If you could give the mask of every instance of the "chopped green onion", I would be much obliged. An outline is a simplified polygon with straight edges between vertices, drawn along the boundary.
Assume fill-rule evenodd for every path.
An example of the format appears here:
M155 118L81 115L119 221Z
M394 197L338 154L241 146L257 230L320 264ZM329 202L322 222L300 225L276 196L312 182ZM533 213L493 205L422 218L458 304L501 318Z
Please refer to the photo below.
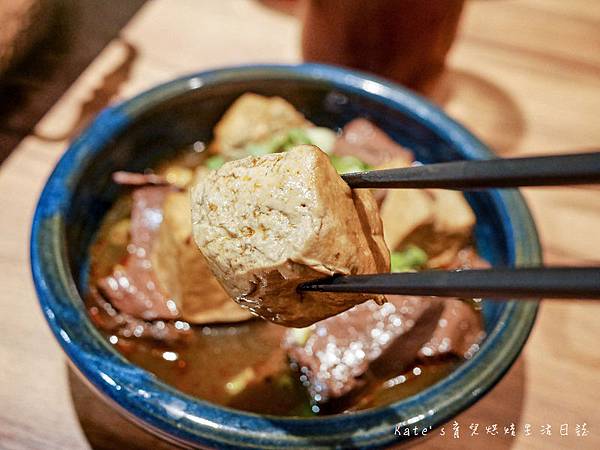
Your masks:
M225 163L225 159L221 156L217 155L215 155L206 159L205 164L206 167L211 170L215 170L219 168Z
M245 149L248 154L254 156L260 156L269 154L274 153L280 151L287 142L288 141L287 134L277 134L272 136L268 139L263 141L252 142L246 145Z
M312 408L312 406L308 400L299 404L290 411L290 416L303 417L312 417L317 416L315 412Z
M314 127L303 129L310 143L320 148L324 152L330 154L333 150L334 144L337 137L336 133L332 130L328 128L322 127Z
M303 346L308 340L315 330L313 326L302 328L291 328L291 334L296 345Z
M347 156L329 155L332 164L339 174L341 174L366 171L371 169L371 166L370 166L359 159L353 156Z
M225 389L229 395L233 396L238 394L243 391L251 380L255 377L255 373L252 367L247 367L230 380L230 381L225 384Z
M280 389L289 390L293 388L293 380L290 374L286 372L279 376L275 379L275 385Z
M283 132L277 133L271 136L266 140L248 143L245 147L246 154L257 156L261 156L282 151L286 151L295 146L305 144L310 144L315 145L322 149L324 152L329 153L332 149L336 136L333 131L326 128L317 127L311 128L292 128Z
M249 155L256 156L260 156L272 153L274 152L270 146L265 143L251 143L246 146L246 151Z
M409 245L402 251L391 253L391 272L402 272L416 270L422 267L427 263L428 257L426 253L420 248L414 245Z
M306 144L313 144L309 138L304 129L298 128L294 128L289 130L288 130L286 138L287 138L285 143L282 149L287 150L297 145Z

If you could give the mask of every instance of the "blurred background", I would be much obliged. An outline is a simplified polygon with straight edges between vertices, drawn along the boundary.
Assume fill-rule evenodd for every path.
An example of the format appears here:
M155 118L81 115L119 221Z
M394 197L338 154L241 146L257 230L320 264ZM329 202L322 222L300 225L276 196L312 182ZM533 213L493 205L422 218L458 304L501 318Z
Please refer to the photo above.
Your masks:
M558 0L292 0L166 1L124 0L2 0L0 5L0 161L4 160L85 70L92 82L79 115L38 134L53 141L73 135L95 112L124 93L132 93L175 75L213 66L257 62L319 61L369 71L401 83L430 97L500 152L513 150L521 143L532 153L596 145L598 136L591 121L580 130L577 142L570 139L569 113L558 129L552 127L545 106L562 109L575 104L582 112L593 113L598 104L597 96L582 95L582 91L563 91L578 84L579 76L591 83L597 80L600 49L598 23L600 1L588 0L565 2ZM522 111L517 96L535 96L540 110ZM561 82L548 90L546 74ZM533 113L540 122L526 124L526 113ZM86 71L94 60L97 68ZM533 133L538 141L526 140Z
M119 31L145 2L141 0L105 1L90 0L1 0L0 5L0 161L4 160L10 152L69 87L109 42L118 35Z
M29 276L27 242L33 207L46 178L70 140L105 106L184 73L237 64L318 61L365 70L403 84L427 96L503 156L513 156L597 150L600 139L600 0L68 0L0 0L0 206L4 211L0 232L0 326L5 336L0 342L0 448L171 448L112 413L71 373L40 314ZM598 340L598 304L576 305L555 301L543 304L536 326L523 354L502 382L483 400L456 419L466 428L470 422L532 424L537 432L542 424L587 423L592 432L585 440L574 436L481 436L476 445L491 448L600 448L599 388L600 356L592 347ZM559 189L524 189L538 225L547 263L566 265L600 264L600 191L594 185ZM465 448L465 440L429 439L420 448Z

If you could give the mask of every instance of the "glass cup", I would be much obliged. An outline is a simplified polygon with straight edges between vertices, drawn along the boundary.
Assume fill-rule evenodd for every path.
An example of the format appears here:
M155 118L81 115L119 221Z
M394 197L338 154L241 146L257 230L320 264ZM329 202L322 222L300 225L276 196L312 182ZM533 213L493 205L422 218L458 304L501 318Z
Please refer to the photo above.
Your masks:
M334 64L371 72L390 79L427 94L433 89L435 82L443 72L446 56L454 40L465 0L306 0L303 22L302 39L303 58L307 61Z

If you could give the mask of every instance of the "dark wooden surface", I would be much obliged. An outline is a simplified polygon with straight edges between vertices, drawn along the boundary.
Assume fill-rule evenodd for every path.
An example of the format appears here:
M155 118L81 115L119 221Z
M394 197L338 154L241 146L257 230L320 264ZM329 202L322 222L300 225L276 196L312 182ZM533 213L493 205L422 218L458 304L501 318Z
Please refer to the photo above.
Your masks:
M34 126L100 52L119 32L146 0L55 0L52 5L49 30L45 38L39 42L24 60L6 74L0 77L0 162L1 164L23 138L29 134Z

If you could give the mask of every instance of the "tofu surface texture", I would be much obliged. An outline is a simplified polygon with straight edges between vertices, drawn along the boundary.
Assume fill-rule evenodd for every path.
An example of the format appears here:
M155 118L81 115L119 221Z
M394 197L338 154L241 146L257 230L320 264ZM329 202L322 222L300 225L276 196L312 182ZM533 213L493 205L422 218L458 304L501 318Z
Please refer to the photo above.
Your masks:
M383 296L359 294L298 293L296 288L300 283L337 274L359 274L389 272L389 252L383 240L382 226L372 194L368 191L352 191L338 175L326 154L314 146L300 145L286 152L231 161L198 182L192 189L192 218L194 239L212 271L232 298L256 315L285 326L303 327L336 314L369 299L384 302Z

